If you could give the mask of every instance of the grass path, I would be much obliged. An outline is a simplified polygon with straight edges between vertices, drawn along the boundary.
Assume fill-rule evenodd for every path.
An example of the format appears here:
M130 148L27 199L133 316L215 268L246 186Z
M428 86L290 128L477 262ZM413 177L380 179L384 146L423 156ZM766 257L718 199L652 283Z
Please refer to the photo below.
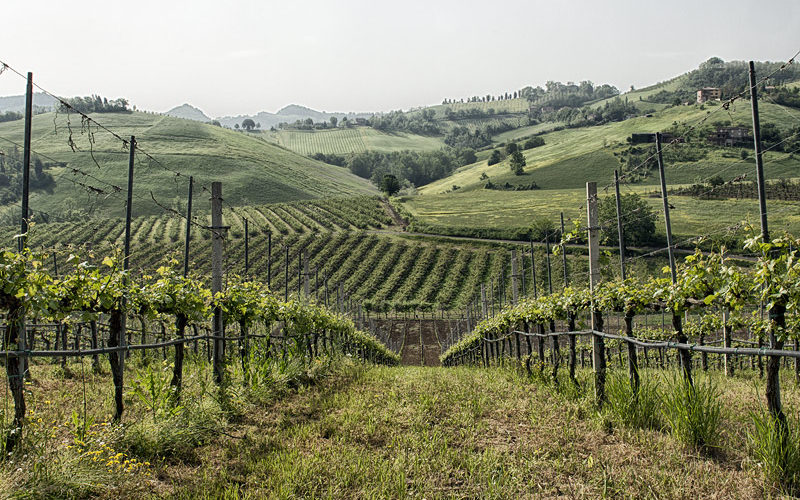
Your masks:
M733 458L707 458L688 451L665 433L605 427L583 400L568 400L542 385L528 383L502 371L413 367L364 369L359 367L281 399L265 410L248 412L218 440L198 449L198 464L163 465L157 476L161 494L183 498L478 498L601 497L662 498L761 498L764 494L757 472Z

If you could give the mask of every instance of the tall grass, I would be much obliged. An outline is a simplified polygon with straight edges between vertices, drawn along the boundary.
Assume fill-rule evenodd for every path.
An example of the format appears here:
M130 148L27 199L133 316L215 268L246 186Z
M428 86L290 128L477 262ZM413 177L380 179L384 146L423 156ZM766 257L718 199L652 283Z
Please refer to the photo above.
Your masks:
M667 382L668 386L662 397L662 414L671 433L679 440L690 446L708 451L716 447L719 443L719 430L722 417L722 404L719 398L720 392L717 386L708 378L697 378L693 385L676 373Z
M613 415L621 424L629 427L647 429L659 429L663 427L662 417L659 409L662 404L662 396L655 378L645 376L641 378L638 392L634 392L627 375L622 372L615 372L610 375L606 384L606 392L608 408Z
M763 469L767 480L773 482L787 493L794 496L800 494L800 415L787 419L786 425L780 425L778 420L763 407L761 411L752 413L751 417L754 424L753 430L747 433L751 452L758 461Z

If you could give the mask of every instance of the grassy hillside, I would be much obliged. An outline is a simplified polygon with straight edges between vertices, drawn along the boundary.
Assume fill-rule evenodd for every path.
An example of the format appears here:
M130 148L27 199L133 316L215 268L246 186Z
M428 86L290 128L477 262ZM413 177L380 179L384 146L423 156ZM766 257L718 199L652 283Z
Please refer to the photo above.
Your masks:
M211 181L222 181L225 202L234 205L243 205L358 194L374 194L378 191L366 181L351 174L345 169L314 161L250 135L192 121L145 113L97 115L96 119L122 137L135 136L142 149L155 157L159 163L153 163L140 153L136 158L134 215L162 213L150 198L150 191L163 205L178 206L186 196L188 175L193 175L199 185L210 186ZM76 181L112 192L112 185L122 187L126 185L128 152L109 134L94 127L81 127L80 117L49 113L33 117L32 149L60 162L66 162L67 166L49 169L57 182L52 192L36 192L31 197L31 208L55 215L71 210L86 214L124 215L124 192L108 195L91 196L84 188L69 181ZM0 137L22 144L23 124L21 120L0 124ZM72 173L71 166L90 174L94 178ZM0 140L0 149L12 148L9 142ZM69 147L70 127L76 151ZM173 171L181 172L187 178L176 178Z
M512 174L506 161L490 166L484 161L463 167L450 176L422 187L419 191L423 195L441 193L452 189L453 184L463 189L481 189L486 182L479 177L485 173L495 183L529 183L533 180L543 188L558 188L579 187L591 180L612 179L614 169L619 167L619 163L611 153L624 145L632 133L651 133L667 129L677 123L694 124L708 116L707 121L730 120L735 123L748 124L750 119L749 107L740 105L727 112L718 107L691 105L672 107L648 117L644 116L600 126L559 130L543 135L545 146L524 151L527 165L525 171L527 175L519 177ZM784 129L794 125L787 117L785 108L766 102L760 106L762 123L771 122ZM797 161L789 163L779 163L780 167L767 172L767 177L798 176ZM713 159L721 169L732 163L738 163L737 159L725 159L718 155ZM693 182L697 176L685 173L669 182ZM700 176L713 169L702 165L695 165ZM782 154L775 153L775 161L783 158ZM647 182L656 183L658 177L651 177Z
M421 151L431 151L441 149L444 145L440 138L429 137L407 133L388 133L379 131L370 127L354 127L334 129L309 131L297 130L282 130L264 133L265 138L288 149L304 155L310 155L317 153L345 155L355 153L360 153L368 150L387 152L404 150Z

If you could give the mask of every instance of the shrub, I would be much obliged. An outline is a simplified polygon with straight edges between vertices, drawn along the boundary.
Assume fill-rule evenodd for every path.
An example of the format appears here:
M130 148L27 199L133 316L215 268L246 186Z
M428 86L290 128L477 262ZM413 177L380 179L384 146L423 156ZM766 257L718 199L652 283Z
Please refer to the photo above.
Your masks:
M528 150L526 149L531 149L542 146L546 143L543 138L536 136L538 137L533 137L527 140L523 145L523 149Z

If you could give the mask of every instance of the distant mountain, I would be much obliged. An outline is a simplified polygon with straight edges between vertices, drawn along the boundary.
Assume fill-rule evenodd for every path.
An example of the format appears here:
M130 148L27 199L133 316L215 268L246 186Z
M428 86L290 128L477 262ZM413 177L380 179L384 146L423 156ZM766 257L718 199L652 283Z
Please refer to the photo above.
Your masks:
M374 115L374 113L330 112L318 111L307 107L295 104L290 104L281 109L276 113L272 113L263 111L253 115L247 115L229 116L217 118L224 127L234 127L235 124L240 124L245 119L249 118L256 122L261 124L261 129L268 129L281 123L293 123L298 120L305 120L310 118L316 123L325 121L329 121L331 117L335 117L340 120L345 116L350 120L356 118L368 118Z
M164 113L165 115L174 117L203 122L210 122L212 119L206 115L199 109L187 103L176 107L175 107Z
M16 96L8 96L0 97L0 113L11 112L15 112L19 113L24 112L25 106L25 95L20 95ZM35 108L41 108L41 111L50 111L54 109L57 102L57 100L47 94L41 93L34 93L33 102Z

